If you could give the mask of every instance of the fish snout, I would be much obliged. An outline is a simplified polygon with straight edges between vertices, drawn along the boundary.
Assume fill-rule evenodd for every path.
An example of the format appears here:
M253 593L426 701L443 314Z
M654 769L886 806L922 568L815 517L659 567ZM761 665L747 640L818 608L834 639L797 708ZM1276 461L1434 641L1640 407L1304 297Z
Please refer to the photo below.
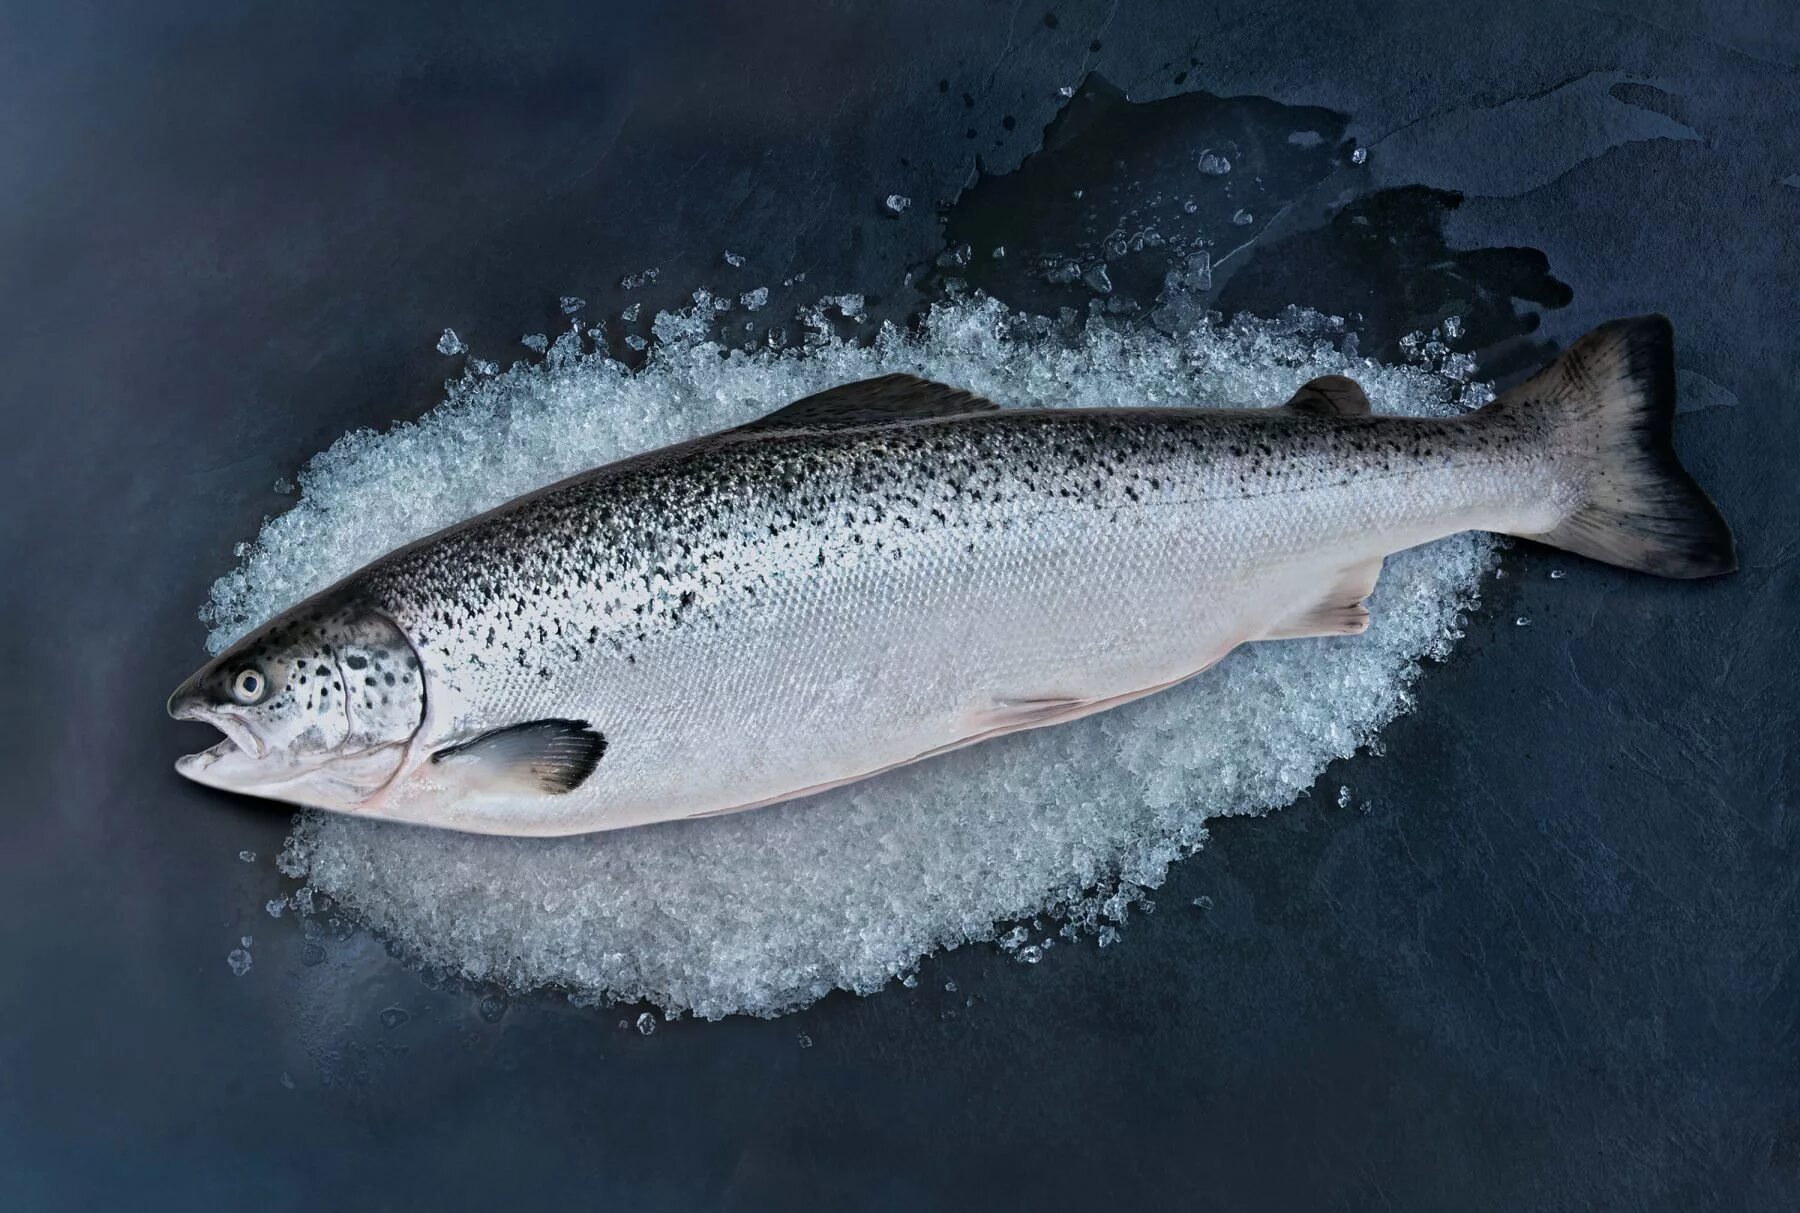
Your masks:
M198 689L201 675L198 671L185 680L172 692L166 703L166 709L170 717L179 720L204 720L200 713L203 703Z

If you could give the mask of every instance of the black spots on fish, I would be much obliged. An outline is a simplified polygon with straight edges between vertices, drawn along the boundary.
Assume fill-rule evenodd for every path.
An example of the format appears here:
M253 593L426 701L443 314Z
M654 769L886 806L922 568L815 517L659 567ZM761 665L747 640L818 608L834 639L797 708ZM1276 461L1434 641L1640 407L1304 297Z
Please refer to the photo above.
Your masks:
M365 668L368 664L368 660L359 654L348 654L345 658L345 666L352 670L360 670Z

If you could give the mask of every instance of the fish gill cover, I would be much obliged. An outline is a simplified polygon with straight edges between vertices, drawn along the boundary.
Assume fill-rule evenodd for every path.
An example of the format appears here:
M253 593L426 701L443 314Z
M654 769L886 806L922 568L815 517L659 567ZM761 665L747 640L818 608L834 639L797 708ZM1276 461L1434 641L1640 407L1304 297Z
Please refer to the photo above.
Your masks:
M1029 963L1057 942L1091 934L1107 945L1179 858L1203 845L1211 817L1265 811L1293 802L1332 759L1349 755L1410 704L1409 686L1425 658L1445 655L1492 553L1488 538L1464 534L1390 559L1370 604L1374 624L1363 637L1254 644L1184 686L1073 724L1012 736L801 801L721 818L553 840L482 837L304 812L280 860L303 910L325 893L418 962L517 991L554 986L581 1003L640 1000L705 1017L782 1013L840 989L866 994L907 976L927 953L988 938ZM821 307L806 313L811 335L800 349L728 348L712 336L721 301L700 291L692 308L658 315L649 359L636 371L585 344L578 328L557 339L542 362L470 370L432 413L386 433L352 432L307 465L295 507L269 522L205 607L212 649L392 548L579 470L748 420L832 384L900 370L950 382L1012 406L1273 405L1316 374L1354 374L1383 412L1442 415L1487 398L1467 382L1469 363L1433 346L1421 365L1385 366L1355 355L1339 321L1299 311L1274 320L1200 318L1173 332L1099 313L1082 324L1026 316L990 298L964 296L933 307L913 333L885 325L871 343L841 337Z

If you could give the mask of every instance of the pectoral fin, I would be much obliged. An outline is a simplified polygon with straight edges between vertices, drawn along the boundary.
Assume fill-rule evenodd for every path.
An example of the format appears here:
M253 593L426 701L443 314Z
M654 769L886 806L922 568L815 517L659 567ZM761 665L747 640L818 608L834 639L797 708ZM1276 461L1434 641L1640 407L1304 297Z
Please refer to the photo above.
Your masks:
M491 731L433 753L430 759L440 778L452 779L474 790L498 793L566 794L578 788L594 771L606 750L606 738L583 720L546 719Z

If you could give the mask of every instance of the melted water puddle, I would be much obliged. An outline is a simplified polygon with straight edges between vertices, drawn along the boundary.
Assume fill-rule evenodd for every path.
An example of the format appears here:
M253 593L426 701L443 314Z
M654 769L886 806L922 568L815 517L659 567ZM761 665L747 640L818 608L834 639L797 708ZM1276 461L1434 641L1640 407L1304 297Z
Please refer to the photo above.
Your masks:
M557 986L581 1003L646 1000L672 1012L780 1014L840 989L866 994L908 974L929 952L990 938L1011 921L1049 915L1061 929L1007 932L1001 944L1027 962L1041 958L1047 940L1095 931L1106 944L1177 858L1200 847L1212 816L1262 812L1291 803L1332 759L1348 755L1406 707L1422 659L1446 655L1492 551L1486 536L1462 535L1390 559L1370 604L1374 624L1363 637L1253 644L1191 683L1106 714L993 742L813 798L734 816L560 840L481 837L305 812L280 858L302 910L324 893L421 963L516 991ZM1198 327L1180 335L1095 322L1077 330L1011 312L992 299L937 305L916 335L885 328L871 345L841 340L818 315L805 350L725 350L710 338L713 305L699 296L694 310L659 317L650 362L636 373L565 334L542 362L457 380L444 403L412 425L347 435L306 466L295 508L269 522L204 608L214 653L249 628L391 549L573 472L745 421L836 383L900 370L947 381L1013 406L1276 405L1315 375L1347 372L1362 381L1380 412L1434 415L1461 411L1466 362L1441 370L1379 366L1340 352L1341 324L1310 315Z

